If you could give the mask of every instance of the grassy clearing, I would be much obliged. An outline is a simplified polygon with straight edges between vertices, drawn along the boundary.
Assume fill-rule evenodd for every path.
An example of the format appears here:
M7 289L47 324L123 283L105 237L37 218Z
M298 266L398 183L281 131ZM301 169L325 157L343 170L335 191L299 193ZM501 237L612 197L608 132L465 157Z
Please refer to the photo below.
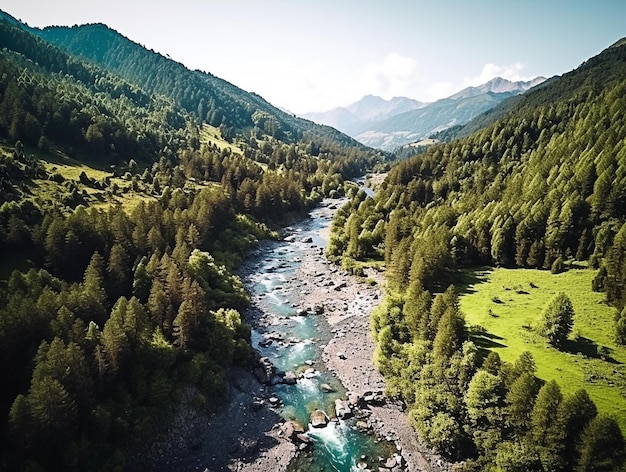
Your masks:
M547 271L499 268L468 271L464 275L464 286L461 290L461 308L465 315L468 326L481 326L485 330L484 334L475 336L475 341L482 347L497 351L503 360L514 362L524 350L531 352L537 364L537 377L547 381L554 379L558 382L564 395L568 395L580 388L585 388L600 411L614 415L619 423L622 430L626 432L626 348L615 344L613 337L613 318L616 310L605 303L603 294L591 292L591 282L597 271L586 269L573 269L561 274L554 275ZM550 347L537 331L543 309L554 295L563 290L571 299L575 312L574 328L569 341L562 352ZM611 354L609 360L603 360L597 353L600 346L608 347Z
M202 127L201 136L201 142L214 144L221 150L226 148L231 150L231 152L242 155L243 151L238 147L230 143L223 139L219 128L209 125L205 123Z

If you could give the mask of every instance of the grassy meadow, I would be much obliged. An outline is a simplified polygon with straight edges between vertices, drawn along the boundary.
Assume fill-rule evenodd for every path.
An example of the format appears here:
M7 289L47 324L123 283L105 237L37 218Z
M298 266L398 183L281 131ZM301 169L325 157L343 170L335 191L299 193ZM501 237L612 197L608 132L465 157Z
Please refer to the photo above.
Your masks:
M600 411L614 415L622 430L626 433L626 348L616 344L614 340L613 318L616 310L604 303L604 294L591 291L591 283L597 271L580 267L555 275L547 271L524 269L482 268L464 273L464 283L461 289L461 309L465 315L467 324L474 333L473 338L479 346L497 351L503 360L514 362L524 350L532 353L537 365L537 376L546 381L556 379L565 397L584 387ZM550 346L537 331L543 310L553 296L563 290L571 300L575 311L574 326L568 342L561 352ZM609 348L610 355L603 358L597 353L600 347Z

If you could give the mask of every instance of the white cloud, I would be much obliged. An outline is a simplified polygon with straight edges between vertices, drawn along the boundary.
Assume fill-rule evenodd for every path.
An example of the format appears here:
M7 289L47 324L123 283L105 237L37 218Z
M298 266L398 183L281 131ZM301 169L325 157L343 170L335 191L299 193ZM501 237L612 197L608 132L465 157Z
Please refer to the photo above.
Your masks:
M411 58L402 56L394 52L390 52L381 63L370 63L364 66L361 82L361 88L367 93L381 96L387 100L395 96L414 96L418 90L421 83L421 74L416 60Z
M490 63L485 64L480 74L474 77L465 77L464 82L464 87L475 86L481 85L496 77L500 77L512 81L527 81L533 79L533 77L524 76L523 71L525 64L519 62L509 65L502 66Z
M452 82L446 81L435 83L427 87L425 97L426 101L430 102L449 97L458 91L455 85Z

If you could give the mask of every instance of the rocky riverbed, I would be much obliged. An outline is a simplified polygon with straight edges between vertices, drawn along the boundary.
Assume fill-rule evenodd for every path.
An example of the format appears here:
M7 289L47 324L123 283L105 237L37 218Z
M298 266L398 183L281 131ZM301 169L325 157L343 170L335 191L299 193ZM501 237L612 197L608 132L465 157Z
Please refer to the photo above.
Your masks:
M327 418L356 416L356 426L394 443L395 451L387 457L378 458L377 471L446 471L449 466L419 443L402 408L384 397L385 381L372 364L374 347L369 328L369 315L381 298L382 276L373 272L367 275L376 282L366 284L326 261L320 248L307 239L311 250L306 250L295 274L284 282L284 290L297 290L298 298L295 308L299 316L322 317L329 325L332 338L323 348L321 359L326 369L336 376L348 391L345 397L335 401L335 411L326 411ZM184 397L175 425L166 440L154 446L163 459L155 470L262 471L287 471L298 451L312 447L305 426L296 421L285 421L279 413L280 401L274 391L275 383L294 384L307 375L315 375L315 366L302 372L277 372L267 358L252 372L234 368L230 373L229 383L231 400L219 413L209 418L192 409L193 391ZM251 325L268 327L277 322L270 316L253 306L246 315ZM262 342L288 344L298 342L270 331L266 330ZM253 256L242 270L242 278L258 269ZM324 208L316 217L329 218L333 208ZM257 251L257 257L264 253L266 242ZM319 236L328 239L328 229L324 229ZM320 414L316 420L323 421Z

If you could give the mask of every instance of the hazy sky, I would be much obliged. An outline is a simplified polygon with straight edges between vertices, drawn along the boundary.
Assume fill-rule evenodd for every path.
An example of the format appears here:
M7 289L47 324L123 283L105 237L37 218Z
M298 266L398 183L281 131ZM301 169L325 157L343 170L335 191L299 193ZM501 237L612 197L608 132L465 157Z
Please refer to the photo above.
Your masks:
M298 113L324 110L352 103L368 93L384 97L405 96L426 102L445 97L469 85L478 85L496 76L517 80L565 73L626 35L626 1L622 0L404 0L175 0L2 0L0 8L31 26L68 25L102 22L132 40L166 55L192 68L210 72L248 91L256 92L272 103Z

